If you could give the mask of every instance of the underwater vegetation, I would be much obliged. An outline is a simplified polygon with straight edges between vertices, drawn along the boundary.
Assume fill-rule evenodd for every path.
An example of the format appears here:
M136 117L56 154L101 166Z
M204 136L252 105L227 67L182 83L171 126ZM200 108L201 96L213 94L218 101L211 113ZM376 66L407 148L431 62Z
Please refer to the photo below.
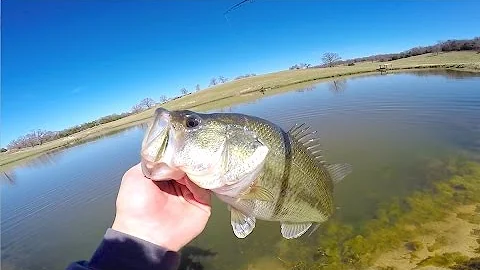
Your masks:
M453 266L457 264L461 264L466 262L469 258L467 256L463 255L459 252L455 252L451 253L444 253L441 255L430 256L427 258L421 261L417 266L425 266L429 265L436 266L442 266L446 267Z
M427 250L430 252L432 252L438 249L443 246L447 245L448 244L448 240L444 235L440 235L435 238L435 242L431 245L427 247Z
M474 224L480 224L480 215L477 213L458 213L457 216L458 217L467 221ZM480 194L479 195L480 197Z
M477 258L472 258L469 260L459 264L455 265L453 267L449 267L452 269L457 270L476 270L480 269L480 257L475 257Z
M433 160L427 164L424 176L428 179L429 185L421 190L415 191L405 198L395 198L378 206L375 216L356 227L343 223L335 218L323 224L316 233L309 238L304 238L300 240L282 240L276 245L278 258L290 269L363 269L373 264L380 254L404 246L415 259L415 251L424 248L423 244L414 240L417 236L435 232L422 225L429 222L440 221L446 218L460 206L480 203L480 164L460 157L444 160ZM469 258L460 253L453 252L433 255L420 262L418 266L429 265L437 265L459 267L454 269L477 269L467 265L478 265L478 260L467 261ZM433 244L425 247L431 252L449 243L444 237L438 236ZM474 215L458 214L461 218L478 224L478 206ZM317 248L312 250L312 240ZM477 251L480 251L480 240L476 240L479 244ZM382 269L397 269L393 266ZM474 230L472 234L480 231Z

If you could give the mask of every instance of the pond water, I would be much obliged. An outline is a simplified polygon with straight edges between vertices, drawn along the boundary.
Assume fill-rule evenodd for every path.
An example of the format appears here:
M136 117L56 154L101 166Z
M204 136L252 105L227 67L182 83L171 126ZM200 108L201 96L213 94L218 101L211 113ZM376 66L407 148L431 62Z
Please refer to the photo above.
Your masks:
M355 77L348 79L321 83L297 90L270 96L222 110L245 113L265 118L287 129L296 123L306 123L319 132L328 162L346 162L353 165L354 172L335 187L335 202L338 209L334 217L343 223L355 226L374 214L378 204L397 196L405 196L429 183L421 169L428 160L461 154L478 161L480 150L480 76L470 73L421 71L415 72ZM1 256L3 269L64 269L69 262L89 258L112 221L114 214L114 204L121 177L128 168L139 162L139 152L144 128L139 126L111 136L46 155L19 166L8 172L9 178L3 176L1 186ZM204 233L184 251L184 257L194 261L184 260L194 269L246 269L248 265L265 258L277 258L275 245L281 240L280 225L274 222L258 222L255 231L244 240L237 239L231 230L229 213L224 205L215 199L211 219Z

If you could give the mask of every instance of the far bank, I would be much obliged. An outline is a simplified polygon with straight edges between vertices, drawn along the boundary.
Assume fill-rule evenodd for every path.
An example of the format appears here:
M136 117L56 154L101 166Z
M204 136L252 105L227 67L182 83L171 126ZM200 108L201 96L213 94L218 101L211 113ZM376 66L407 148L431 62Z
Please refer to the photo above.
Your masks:
M327 81L343 80L349 77L380 73L379 68L381 64L389 64L387 73L400 72L411 70L423 70L427 69L444 70L458 70L468 72L480 72L480 54L473 52L452 52L435 55L429 54L385 62L365 62L357 63L353 66L341 66L326 68L316 68L300 70L290 70L236 80L181 97L159 105L168 109L190 109L198 111L207 111L213 109L225 107L253 100L265 96L273 95L309 86L318 82ZM148 121L153 114L154 108L146 111L76 133L70 136L58 139L38 146L0 154L0 170L6 170L16 164L50 151L71 146L131 127Z

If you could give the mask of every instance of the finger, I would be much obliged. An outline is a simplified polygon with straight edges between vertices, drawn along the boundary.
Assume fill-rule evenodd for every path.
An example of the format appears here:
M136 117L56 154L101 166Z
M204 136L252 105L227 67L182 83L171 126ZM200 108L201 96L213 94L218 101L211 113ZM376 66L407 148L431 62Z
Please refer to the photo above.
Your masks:
M181 188L184 197L187 202L201 210L210 215L211 211L210 200L210 195L202 197L197 196L197 199L192 192L186 185L182 185L178 184ZM187 181L187 183L189 182L191 181Z
M211 192L202 188L198 187L197 185L187 178L185 178L186 187L190 190L193 195L194 199L198 202L205 205L211 205Z
M136 177L140 176L144 177L144 176L141 169L141 164L139 163L127 170L128 171L124 174L127 176L132 176Z
M143 175L140 164L136 164L136 165L132 167L126 171L122 178L122 183L130 183L135 182L137 183L146 180L150 180Z

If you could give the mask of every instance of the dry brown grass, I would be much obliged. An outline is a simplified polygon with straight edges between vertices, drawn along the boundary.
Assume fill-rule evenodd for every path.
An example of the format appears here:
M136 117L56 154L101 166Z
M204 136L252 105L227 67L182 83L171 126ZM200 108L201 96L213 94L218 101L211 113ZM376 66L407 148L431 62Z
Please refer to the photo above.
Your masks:
M301 84L308 84L319 81L338 77L377 72L380 62L364 62L349 66L342 66L327 68L319 68L303 70L289 70L241 79L212 87L160 105L168 109L191 109L202 111L218 108L253 100L259 97L301 88ZM147 121L153 114L154 108L147 111L79 132L71 136L53 141L40 146L23 149L17 152L0 153L0 169L5 169L22 160L56 149L84 141ZM433 68L456 69L476 72L480 72L480 54L473 52L450 52L437 55L428 54L386 62L390 64L394 72L408 69Z

